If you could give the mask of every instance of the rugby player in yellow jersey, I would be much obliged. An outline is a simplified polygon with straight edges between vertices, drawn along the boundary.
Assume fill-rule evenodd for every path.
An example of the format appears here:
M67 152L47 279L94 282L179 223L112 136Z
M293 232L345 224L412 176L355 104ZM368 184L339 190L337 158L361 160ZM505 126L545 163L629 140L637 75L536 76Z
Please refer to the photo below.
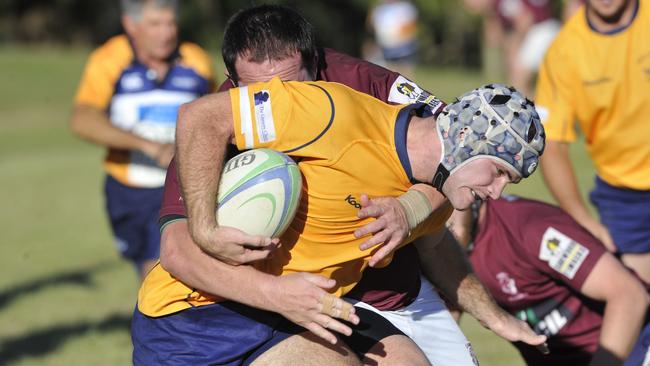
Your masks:
M541 165L545 181L562 208L613 251L621 253L623 262L634 270L646 281L650 281L650 167L650 145L647 140L650 135L650 124L646 121L650 115L650 17L650 4L643 0L587 0L585 4L569 19L548 51L539 76L536 97L536 103L548 135L548 146ZM575 121L585 136L587 149L596 169L595 187L589 198L597 208L600 218L600 223L590 215L581 197L569 157L569 146L576 138Z
M275 287L273 281L289 281L307 272L336 280L332 293L343 294L357 282L373 251L359 251L358 246L365 240L355 238L354 231L369 221L357 218L357 208L348 204L344 197L365 192L373 196L400 195L416 181L431 183L444 193L456 209L467 209L476 198L497 198L507 183L515 182L533 173L544 144L543 129L532 104L514 90L498 85L491 85L469 92L447 107L437 120L422 110L423 105L391 106L338 84L318 82L309 83L283 82L276 78L267 83L256 84L203 98L180 110L178 135L179 167L192 231L204 231L197 236L210 238L209 247L202 241L198 241L204 250L210 252L219 247L260 246L274 245L275 241L269 238L252 237L232 228L216 226L211 190L216 190L226 144L232 140L242 149L264 146L285 151L298 160L308 188L304 193L308 204L282 239L283 244L268 261L257 265L267 276L247 266L225 266L217 281L229 283L222 296L236 301L265 287ZM222 325L220 341L234 338L233 329L240 331L249 325L224 324L228 316L208 313L219 308L220 303L195 307L202 299L162 270L154 271L147 278L141 290L134 322L134 350L146 359L146 353L167 352L175 342L214 342L201 331L198 339L177 340L168 334L170 326L182 330L181 338L192 338L189 331L199 322ZM444 205L412 232L412 238L425 234L435 235L444 232L441 225L449 215L451 206ZM339 330L344 326L336 322L318 320L304 327L319 335L328 329ZM151 335L165 347L135 342ZM269 307L261 296L253 306ZM328 305L317 302L314 306L324 310ZM255 352L257 346L253 344L247 352Z
M342 339L362 358L377 358L380 363L394 364L401 361L413 363L390 350L409 351L400 345L410 340L396 332L401 331L415 342L433 365L473 365L470 344L446 310L442 301L431 285L421 274L415 246L405 246L396 251L389 266L364 271L362 280L346 297L355 307L355 312L368 327L354 327L353 336ZM339 82L384 101L396 102L399 97L406 97L397 90L403 82L413 83L388 70L328 49L320 50L313 45L310 23L293 9L281 6L261 5L242 10L229 19L225 32L222 53L230 78L219 90L267 80L276 75L285 80L322 80ZM185 235L188 239L186 213L179 189L175 163L169 169L165 185L165 196L159 217L164 236L161 245L161 267L185 285L205 294L220 294L224 283L214 281L220 274L212 275L214 259L200 250L193 241L181 240ZM473 280L473 275L465 262L453 260L462 258L462 253L454 253L455 242L436 245L430 257L419 259L428 266L445 269L430 278L447 296L494 332L511 341L520 340L530 343L538 338L531 330L496 306L482 286ZM361 238L365 229L374 235L362 247L379 238L384 250L389 249L395 236L384 235L388 230L404 230L403 236L397 235L402 241L411 225L401 221L404 215L401 198L375 197L359 213L360 217L380 216L376 220L355 232ZM265 352L265 357L300 364L294 357L308 354L313 359L325 359L326 349L293 340L282 344L282 348L274 347L274 352ZM307 311L310 316L329 316L326 310L320 315L299 307L328 294L316 284L307 282L312 289L308 296L301 296L293 285L291 297L300 300L290 308L285 307L279 312L289 319L296 319L296 313ZM420 88L415 85L403 103L431 100L423 97L418 99ZM397 329L373 318L373 312L389 320ZM428 189L435 192L435 188L421 184L411 187L406 195L415 189ZM435 98L429 103L434 111L441 102ZM270 43L281 45L278 49L269 50L265 47ZM242 256L225 259L242 264ZM300 285L301 291L309 291L307 287ZM439 201L426 204L436 207ZM268 30L260 35L258 29ZM368 342L368 335L376 342ZM423 218L432 211L430 207ZM379 249L375 256L382 255ZM274 293L285 293L280 289ZM276 302L270 298L268 304Z

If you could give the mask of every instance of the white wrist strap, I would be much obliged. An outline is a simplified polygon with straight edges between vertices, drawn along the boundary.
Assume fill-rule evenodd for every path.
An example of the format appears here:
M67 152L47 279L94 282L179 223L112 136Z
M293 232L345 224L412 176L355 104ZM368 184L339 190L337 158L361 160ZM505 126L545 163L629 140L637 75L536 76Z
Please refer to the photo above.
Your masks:
M416 226L428 218L433 211L433 209L426 195L418 190L412 189L397 198L403 207L406 215L409 227L409 230L413 230Z

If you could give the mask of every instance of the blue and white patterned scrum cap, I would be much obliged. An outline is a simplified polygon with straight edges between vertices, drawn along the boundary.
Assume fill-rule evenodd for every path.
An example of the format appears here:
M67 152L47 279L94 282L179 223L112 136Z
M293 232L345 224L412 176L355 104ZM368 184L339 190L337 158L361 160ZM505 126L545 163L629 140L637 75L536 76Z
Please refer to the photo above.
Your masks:
M459 97L457 101L446 106L437 119L437 129L443 145L443 157L440 163L450 175L460 167L477 158L494 158L510 166L523 178L530 176L535 170L545 146L545 133L533 103L513 88L500 84L489 84L473 90ZM440 182L440 189L446 177Z

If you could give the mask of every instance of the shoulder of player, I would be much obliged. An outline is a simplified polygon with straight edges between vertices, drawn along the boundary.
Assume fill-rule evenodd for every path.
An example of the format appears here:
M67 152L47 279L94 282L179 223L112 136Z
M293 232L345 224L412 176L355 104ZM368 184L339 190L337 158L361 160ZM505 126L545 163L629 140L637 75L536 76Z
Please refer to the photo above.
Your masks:
M129 41L126 35L123 34L112 37L103 44L98 47L90 53L89 61L104 64L128 64L133 58L133 51Z
M327 48L323 48L323 56L325 59L325 69L321 70L321 75L325 81L344 82L352 78L358 79L362 76L372 81L375 79L387 79L391 82L399 76L399 74L383 67L361 59L354 57L333 49Z
M208 53L201 47L195 43L187 42L182 42L179 47L179 52L181 56L181 62L194 69L199 73L209 78L213 74L212 67L212 60Z

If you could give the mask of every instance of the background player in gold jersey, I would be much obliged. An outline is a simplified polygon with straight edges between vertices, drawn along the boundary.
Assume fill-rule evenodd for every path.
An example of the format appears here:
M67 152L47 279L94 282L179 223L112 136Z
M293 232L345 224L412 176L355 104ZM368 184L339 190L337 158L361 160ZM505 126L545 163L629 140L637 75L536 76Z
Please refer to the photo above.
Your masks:
M646 41L650 30L650 4L642 0L588 0L567 22L548 51L539 76L536 98L536 103L548 135L548 146L542 162L542 170L547 185L563 209L607 246L609 250L622 254L622 260L646 281L650 280L650 208L650 146L647 142L650 130L647 119L650 114L650 43ZM575 120L584 134L588 151L596 168L596 183L590 197L598 210L602 224L590 215L580 195L569 157L569 144L576 139Z
M177 0L122 0L122 23L126 34L113 37L93 52L87 63L75 98L71 126L73 132L84 139L108 149L104 165L106 173L105 190L106 205L115 243L122 256L133 262L141 276L145 275L157 261L159 255L160 237L157 222L166 168L173 155L174 128L178 106L213 90L215 82L210 57L197 45L185 42L179 44L177 34Z

